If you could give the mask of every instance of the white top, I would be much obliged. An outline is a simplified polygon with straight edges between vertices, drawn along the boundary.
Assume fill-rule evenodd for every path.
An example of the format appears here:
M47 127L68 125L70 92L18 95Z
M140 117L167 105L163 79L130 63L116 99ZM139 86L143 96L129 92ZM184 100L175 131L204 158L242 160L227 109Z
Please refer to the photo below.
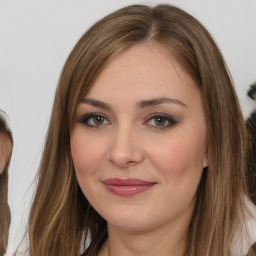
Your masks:
M233 245L231 251L231 255L234 256L246 256L248 253L250 248L256 241L256 206L247 198L245 198L245 202L246 208L249 210L245 213L246 221L246 226L241 228L242 229L238 231L234 238Z

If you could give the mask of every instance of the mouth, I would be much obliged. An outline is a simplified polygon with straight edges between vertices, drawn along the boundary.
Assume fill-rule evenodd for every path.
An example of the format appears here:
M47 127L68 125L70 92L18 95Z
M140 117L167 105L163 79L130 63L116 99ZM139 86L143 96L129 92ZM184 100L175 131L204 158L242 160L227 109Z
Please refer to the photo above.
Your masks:
M143 180L130 178L126 179L115 178L111 178L109 179L103 180L103 184L106 186L109 191L117 195L127 197L136 195L144 192L150 189L155 185L158 183L154 182L148 181Z

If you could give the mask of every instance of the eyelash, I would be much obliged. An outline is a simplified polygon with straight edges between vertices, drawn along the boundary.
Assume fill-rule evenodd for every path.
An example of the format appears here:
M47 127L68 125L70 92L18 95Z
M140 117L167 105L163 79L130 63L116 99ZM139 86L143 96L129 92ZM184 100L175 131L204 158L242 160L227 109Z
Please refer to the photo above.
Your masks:
M166 129L173 126L177 123L175 120L175 119L168 115L159 113L154 113L156 114L152 114L143 124L149 125L154 128L159 129ZM88 127L93 128L100 128L105 125L111 124L108 120L108 119L104 114L100 113L91 113L83 115L82 116L79 122L83 124ZM150 121L155 120L155 123L157 119L163 119L161 120L165 122L164 123L161 127L161 125L152 125L151 126ZM99 117L101 118L103 122L99 124L90 124L89 121L93 121L93 118L97 118ZM108 123L103 123L107 120ZM165 124L168 123L167 125Z
M149 124L150 126L149 122L152 120L155 120L155 122L157 118L159 118L163 119L165 123L164 124L163 126L151 125L153 127L157 129L166 129L173 126L177 123L175 119L172 117L168 115L159 113L154 113L156 114L152 114L147 120L144 124ZM166 122L168 123L166 126Z
M98 128L103 125L106 125L104 124L98 124L100 125L94 124L89 124L90 119L96 118L99 117L103 119L104 121L107 120L108 120L106 116L101 113L91 113L83 115L82 114L81 120L79 122L84 124L86 126L92 128Z

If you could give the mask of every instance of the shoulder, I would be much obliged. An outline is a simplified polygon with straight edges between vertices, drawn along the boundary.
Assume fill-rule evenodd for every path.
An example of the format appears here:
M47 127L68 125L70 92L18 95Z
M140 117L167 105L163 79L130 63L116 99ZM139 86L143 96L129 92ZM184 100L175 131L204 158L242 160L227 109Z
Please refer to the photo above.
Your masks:
M247 205L249 212L249 218L247 219L248 225L248 227L250 230L251 235L253 239L255 239L254 241L256 242L256 205L255 205L250 201L248 199L247 204Z
M247 221L248 231L249 239L251 247L251 250L255 253L251 255L255 255L256 251L256 206L252 203L250 202L249 206L250 216Z
M7 253L3 256L27 256L29 255L23 252L19 251L15 254L13 251L13 253L11 252L5 252Z
M245 218L241 218L240 227L238 227L235 233L232 246L231 255L234 256L243 256L247 255L250 250L250 249L256 242L256 206L247 198L245 198L245 207L244 212L242 216Z

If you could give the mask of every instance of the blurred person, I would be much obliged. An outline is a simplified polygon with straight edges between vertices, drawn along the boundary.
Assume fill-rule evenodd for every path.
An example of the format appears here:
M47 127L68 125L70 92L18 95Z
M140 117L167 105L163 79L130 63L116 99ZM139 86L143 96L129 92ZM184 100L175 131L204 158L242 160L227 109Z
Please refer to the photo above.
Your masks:
M6 121L2 112L0 112L0 256L4 255L7 249L8 241L9 229L11 220L11 216L10 209L8 203L8 169L12 153L13 145L12 133L8 127Z
M247 180L249 189L249 193L251 197L255 204L256 204L256 103L255 105L255 109L251 114L247 120L246 122L246 126L248 130L249 136L249 144L248 163L248 171ZM248 96L255 101L256 101L256 83L255 83L250 86L250 88L248 92Z

